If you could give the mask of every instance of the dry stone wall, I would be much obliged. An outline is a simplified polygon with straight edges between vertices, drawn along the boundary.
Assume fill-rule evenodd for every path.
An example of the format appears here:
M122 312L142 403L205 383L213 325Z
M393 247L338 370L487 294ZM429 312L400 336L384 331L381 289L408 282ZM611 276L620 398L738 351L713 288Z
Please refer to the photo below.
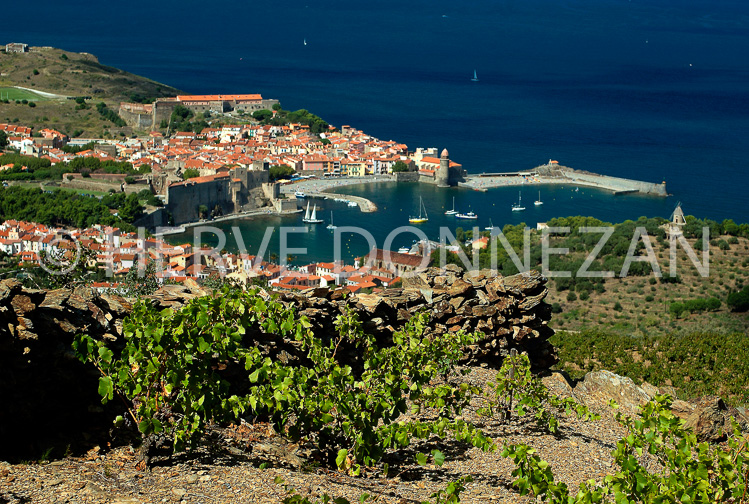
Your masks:
M123 319L131 312L132 302L115 295L101 294L87 287L46 291L25 288L17 280L3 280L0 284L0 438L7 441L0 445L0 457L27 456L60 444L82 446L107 437L112 418L123 406L115 401L103 406L97 393L98 374L94 369L79 362L70 348L75 335L84 332L96 338L117 342L121 337ZM555 353L547 340L554 332L547 326L551 309L542 301L546 295L545 278L536 273L505 277L490 275L488 271L468 276L455 267L444 270L430 269L404 282L404 288L386 290L379 294L344 295L344 290L312 289L302 293L281 293L281 300L309 318L316 333L322 337L333 334L335 318L349 306L357 313L366 330L371 331L383 345L417 311L426 310L431 314L430 335L436 335L460 330L481 331L485 336L467 352L466 361L477 361L490 366L500 366L502 357L512 348L527 352L536 367L546 368L555 362ZM150 297L156 306L178 308L192 298L209 294L194 283L166 286ZM290 343L291 359L300 358ZM352 362L356 360L355 349L349 349Z

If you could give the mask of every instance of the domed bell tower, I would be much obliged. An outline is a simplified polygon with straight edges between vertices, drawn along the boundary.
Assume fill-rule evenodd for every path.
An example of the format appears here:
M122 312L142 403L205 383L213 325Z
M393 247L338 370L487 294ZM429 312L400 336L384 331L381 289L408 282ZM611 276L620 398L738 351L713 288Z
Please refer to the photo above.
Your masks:
M440 187L449 187L451 184L450 170L449 163L449 154L447 149L443 149L440 158L440 164L435 177L436 184Z

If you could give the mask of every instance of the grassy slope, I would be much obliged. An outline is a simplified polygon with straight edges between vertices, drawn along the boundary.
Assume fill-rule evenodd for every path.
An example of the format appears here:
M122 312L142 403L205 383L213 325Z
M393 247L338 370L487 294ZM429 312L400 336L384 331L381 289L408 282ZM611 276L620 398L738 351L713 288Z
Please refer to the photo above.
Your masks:
M177 95L180 91L169 86L111 67L100 64L95 56L85 53L74 53L52 48L40 48L34 47L30 53L8 54L0 51L0 88L18 86L66 96L91 96L90 105L103 101L116 111L120 101L129 101L131 95L135 93L151 98ZM75 101L64 99L39 100L34 108L18 104L0 104L0 122L10 122L37 127L51 127L70 134L77 130L84 130L83 136L103 136L107 131L113 136L132 133L129 128L115 128L113 124L101 118L93 107L77 111ZM35 68L39 74L34 75Z

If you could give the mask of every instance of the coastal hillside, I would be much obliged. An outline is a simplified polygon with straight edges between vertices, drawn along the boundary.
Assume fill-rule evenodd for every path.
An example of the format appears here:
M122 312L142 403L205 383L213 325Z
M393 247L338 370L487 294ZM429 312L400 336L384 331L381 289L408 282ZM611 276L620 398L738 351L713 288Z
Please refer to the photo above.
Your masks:
M0 122L12 123L57 129L71 136L103 136L107 132L113 136L130 133L129 128L119 128L94 108L93 104L104 102L115 111L120 101L151 101L159 97L174 96L181 92L170 86L99 63L97 57L88 53L77 53L49 47L31 47L28 52L12 53L0 52ZM85 103L75 103L74 97L86 97Z

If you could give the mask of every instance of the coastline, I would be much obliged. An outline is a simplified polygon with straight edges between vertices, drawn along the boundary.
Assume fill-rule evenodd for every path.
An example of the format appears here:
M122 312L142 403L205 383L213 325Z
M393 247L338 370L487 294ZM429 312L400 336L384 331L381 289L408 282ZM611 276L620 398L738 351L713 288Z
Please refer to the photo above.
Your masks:
M666 197L665 184L657 184L578 171L560 166L561 171L554 175L537 174L537 169L530 170L524 175L496 175L489 173L467 175L465 182L459 182L458 188L484 192L494 188L536 185L569 185L601 189L611 191L613 195L639 193L649 196ZM374 176L328 178L320 179L305 179L281 185L278 192L288 197L292 197L296 191L303 191L308 199L327 199L334 195L342 199L355 202L362 212L369 213L377 211L377 205L372 201L364 197L331 192L336 189L352 185L366 184L397 181L392 175L378 175ZM279 216L300 213L302 209L292 211L278 212L268 207L235 214L230 214L209 220L187 223L155 233L154 236L165 236L183 233L190 228L225 221L269 215Z

